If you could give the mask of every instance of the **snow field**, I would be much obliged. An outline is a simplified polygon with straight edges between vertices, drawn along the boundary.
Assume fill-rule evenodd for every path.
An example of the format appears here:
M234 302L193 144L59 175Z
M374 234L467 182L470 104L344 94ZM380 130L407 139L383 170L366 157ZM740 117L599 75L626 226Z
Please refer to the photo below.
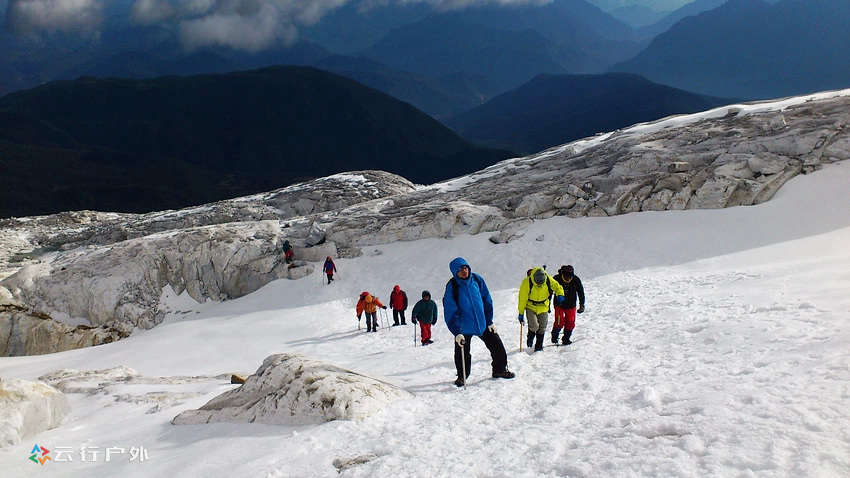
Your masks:
M32 446L144 446L151 458L141 463L125 460L45 464L52 476L198 477L380 476L629 477L850 477L850 346L850 193L850 164L838 164L790 181L768 204L723 210L632 214L613 218L553 219L535 222L524 238L506 245L490 245L486 235L365 247L361 258L338 260L339 280L323 286L316 275L297 281L277 281L248 296L223 303L197 304L164 291L171 312L162 325L113 344L45 356L0 358L0 377L33 379L60 368L95 370L124 365L151 379L146 383L95 380L83 383L94 391L68 394L73 410L64 426L42 433L31 442L0 450L0 476L39 476L49 471L27 460ZM317 426L287 427L252 424L170 425L170 420L183 410L199 407L218 394L234 387L218 376L231 372L252 373L269 354L295 351L395 383L416 395L359 422L332 422ZM481 340L472 339L472 374L467 390L455 388L451 337L440 314L432 346L415 347L412 326L380 328L377 333L358 332L353 304L361 291L368 290L385 302L395 283L407 291L412 306L426 288L439 304L448 275L448 261L462 255L487 282L495 300L495 322L506 347L514 380L491 380L489 355ZM527 268L545 262L553 272L562 264L573 263L587 291L587 312L578 316L573 346L549 347L533 355L520 351L515 295ZM333 460L375 455L374 459L337 473Z

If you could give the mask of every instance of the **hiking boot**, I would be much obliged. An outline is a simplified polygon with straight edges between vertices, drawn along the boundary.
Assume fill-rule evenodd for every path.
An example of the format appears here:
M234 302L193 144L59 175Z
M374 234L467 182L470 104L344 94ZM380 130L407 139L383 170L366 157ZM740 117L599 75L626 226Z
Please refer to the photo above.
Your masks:
M544 334L541 333L536 335L537 340L534 349L534 351L542 351L543 349Z
M513 379L516 375L512 372L507 369L503 370L505 371L499 372L493 372L492 377L495 378Z
M562 341L562 345L569 345L573 342L570 339L572 332L571 330L565 330L564 335Z
M455 382L453 383L458 387L462 387L464 386L464 382L462 378L457 378Z
M394 323L394 324L391 325L393 326L397 326L402 325L398 323Z
M531 348L534 344L535 332L529 331L527 335L527 341L526 343L528 348Z
M551 343L557 345L559 337L559 331L553 330L551 336Z

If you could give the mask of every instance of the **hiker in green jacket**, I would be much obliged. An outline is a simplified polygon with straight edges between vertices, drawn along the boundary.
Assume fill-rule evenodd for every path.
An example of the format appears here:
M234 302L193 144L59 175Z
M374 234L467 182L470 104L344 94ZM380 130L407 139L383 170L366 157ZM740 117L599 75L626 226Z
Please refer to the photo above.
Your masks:
M422 292L422 299L415 304L411 314L413 324L419 323L421 332L421 342L423 346L433 343L431 339L431 326L437 322L438 314L437 304L431 298L431 293L426 290Z

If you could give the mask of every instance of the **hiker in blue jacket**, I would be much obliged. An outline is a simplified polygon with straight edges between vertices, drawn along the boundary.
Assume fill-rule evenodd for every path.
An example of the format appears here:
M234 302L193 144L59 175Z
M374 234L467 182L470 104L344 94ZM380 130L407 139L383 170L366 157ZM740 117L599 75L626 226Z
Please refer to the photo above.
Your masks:
M492 378L512 378L516 375L507 369L507 357L505 349L493 323L493 301L485 282L478 274L472 273L470 266L463 258L459 257L451 261L449 266L453 276L446 285L445 293L443 299L444 315L447 326L455 338L455 361L458 377L454 384L461 388L470 374L471 362L470 340L472 336L480 337L490 351L492 360Z

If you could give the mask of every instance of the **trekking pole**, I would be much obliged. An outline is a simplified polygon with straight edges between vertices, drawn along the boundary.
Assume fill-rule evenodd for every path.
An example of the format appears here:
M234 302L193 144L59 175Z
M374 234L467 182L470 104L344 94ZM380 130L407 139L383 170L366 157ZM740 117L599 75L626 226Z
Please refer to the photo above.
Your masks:
M465 346L466 340L464 337L464 344L460 346L461 348L462 369L463 374L462 377L463 389L466 390L466 378L467 374L466 370L465 353Z
M416 346L417 338L417 333L416 328L417 330L417 324L413 323L415 324L411 324L415 327L413 327L414 331L414 346ZM411 319L412 321L412 318Z
M523 340L523 326L524 326L523 322L520 322L521 326L520 331L520 344L519 351L522 352Z

